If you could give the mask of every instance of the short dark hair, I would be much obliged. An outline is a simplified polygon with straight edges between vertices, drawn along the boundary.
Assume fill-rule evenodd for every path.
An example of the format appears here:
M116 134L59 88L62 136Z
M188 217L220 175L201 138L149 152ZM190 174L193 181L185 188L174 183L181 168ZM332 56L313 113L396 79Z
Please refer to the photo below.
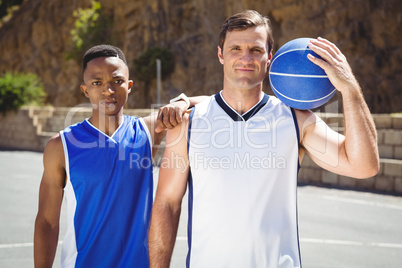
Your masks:
M222 26L219 37L219 46L223 51L223 48L226 37L227 32L238 30L246 30L246 29L258 26L265 26L267 33L267 38L268 52L269 54L272 50L274 42L270 21L268 17L262 15L256 11L252 10L247 10L236 14L227 19Z
M88 62L96 58L103 57L116 57L120 58L127 66L127 62L124 54L120 48L111 45L103 44L92 47L86 51L83 57L83 72L86 69Z

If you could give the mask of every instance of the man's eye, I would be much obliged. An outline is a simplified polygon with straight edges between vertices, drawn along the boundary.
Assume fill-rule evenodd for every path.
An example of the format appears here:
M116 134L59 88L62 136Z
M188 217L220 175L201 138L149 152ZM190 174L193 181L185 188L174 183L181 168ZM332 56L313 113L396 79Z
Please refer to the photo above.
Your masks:
M95 86L101 85L101 82L100 81L96 81L91 84Z
M116 84L120 84L124 83L124 80L116 80L115 82Z

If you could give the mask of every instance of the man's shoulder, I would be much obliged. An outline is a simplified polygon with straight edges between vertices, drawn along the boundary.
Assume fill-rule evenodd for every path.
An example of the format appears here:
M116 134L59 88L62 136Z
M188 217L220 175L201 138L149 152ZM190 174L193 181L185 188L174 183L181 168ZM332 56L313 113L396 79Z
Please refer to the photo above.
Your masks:
M56 156L63 156L64 158L64 151L62 139L60 133L57 133L49 139L45 147L44 151L44 155L47 156L51 155L53 159Z
M194 106L191 111L193 115L196 111L197 114L206 112L211 106L215 101L216 103L215 94L208 97L204 99L204 100Z
M62 145L62 141L60 133L56 133L58 134L53 135L48 141L46 146L50 146L52 147Z
M200 102L193 107L198 107L206 105L212 101L215 100L215 95L217 94L214 94L210 96L205 98L205 99Z

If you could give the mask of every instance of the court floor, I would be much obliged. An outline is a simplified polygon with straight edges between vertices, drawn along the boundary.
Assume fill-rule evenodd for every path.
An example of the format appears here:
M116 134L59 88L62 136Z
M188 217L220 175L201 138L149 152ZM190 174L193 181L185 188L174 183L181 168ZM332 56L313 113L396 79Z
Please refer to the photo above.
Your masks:
M299 227L301 251L303 267L319 268L356 268L399 267L402 260L402 197L354 191L308 186L298 186ZM4 268L19 267L33 267L33 238L34 222L37 209L37 198L42 169L42 153L15 151L0 151L0 267ZM185 261L187 250L186 228L187 214L187 199L183 203L182 214L171 267L176 268L185 267ZM60 242L64 234L66 216L63 208L61 224L61 231ZM60 251L58 250L54 267L59 267Z

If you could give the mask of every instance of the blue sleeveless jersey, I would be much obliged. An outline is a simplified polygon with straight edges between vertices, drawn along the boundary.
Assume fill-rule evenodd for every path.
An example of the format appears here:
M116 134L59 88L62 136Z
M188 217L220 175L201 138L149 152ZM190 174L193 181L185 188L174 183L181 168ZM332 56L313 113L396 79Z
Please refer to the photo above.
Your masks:
M63 242L61 267L149 267L147 234L151 215L153 196L153 186L151 136L144 122L134 117L124 116L124 121L111 137L108 136L96 128L87 120L71 126L60 132L63 143L65 157L67 178L66 185L64 190L67 204L68 216L67 231Z

